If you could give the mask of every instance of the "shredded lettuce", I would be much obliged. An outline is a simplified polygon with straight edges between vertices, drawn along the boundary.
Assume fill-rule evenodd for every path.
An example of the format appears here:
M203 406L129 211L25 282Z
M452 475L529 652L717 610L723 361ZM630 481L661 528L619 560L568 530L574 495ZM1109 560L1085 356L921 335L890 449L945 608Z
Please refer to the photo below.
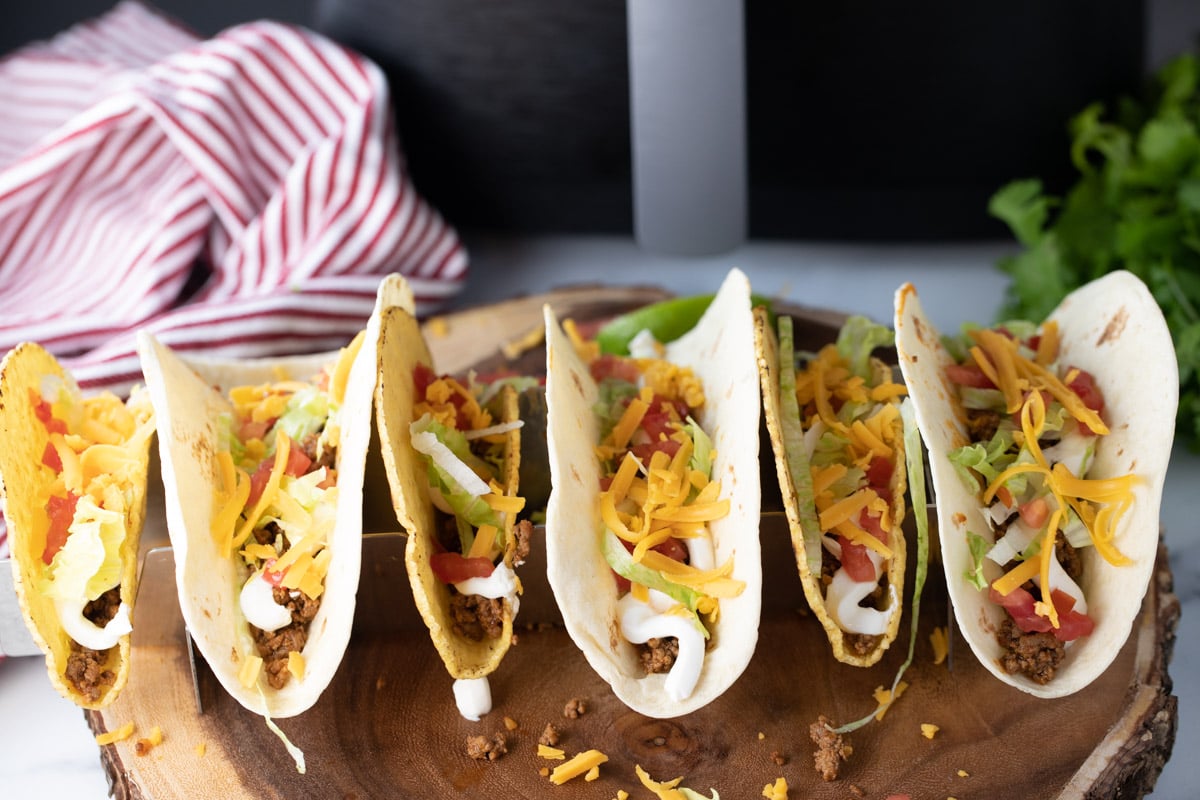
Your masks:
M680 603L690 611L694 625L703 635L705 639L709 638L709 633L698 618L698 607L703 595L694 589L670 581L659 572L634 561L632 556L625 548L618 537L605 526L601 535L601 546L604 557L613 571L630 581L660 592Z
M331 412L331 404L327 394L314 386L308 386L292 394L283 413L276 423L276 429L284 431L293 442L301 442L308 435L322 430Z
M428 455L422 454L426 461L428 479L432 490L439 492L459 522L468 524L472 529L488 523L499 530L503 530L503 523L499 514L488 505L481 497L469 491L451 474ZM430 433L467 467L477 474L482 470L490 476L495 468L471 452L468 441L462 433L437 422L431 415L427 414L411 424L410 429L413 434ZM474 537L473 531L465 538L461 529L460 536L468 550Z
M838 351L847 362L853 374L868 380L873 376L869 358L875 349L894 345L894 334L892 330L863 316L856 315L848 318L840 329L836 344Z
M977 589L982 590L988 588L988 582L983 573L984 560L992 545L982 536L970 531L966 531L967 541L972 561L972 567L964 573L964 578Z
M635 396L638 392L637 386L630 382L614 378L606 378L598 384L598 399L592 408L599 422L600 432L599 440L603 441L611 432L624 413L628 400Z
M821 529L817 515L811 469L804 438L796 392L793 327L791 317L782 316L778 317L780 403L780 423L786 461L797 500L797 510L804 542L805 556L810 573L819 576L822 562Z
M90 602L120 583L122 567L120 549L126 535L125 517L120 511L104 509L97 505L90 495L84 494L78 501L66 542L55 555L47 570L41 590L47 595L56 599L68 601L84 598Z
M989 410L996 411L1002 414L1006 412L1006 401L1002 392L998 389L981 388L966 386L959 386L959 397L964 408L978 410Z
M963 446L951 452L948 456L964 485L974 494L981 490L978 480L972 472L977 473L985 478L985 485L991 483L1006 469L1016 461L1015 456L1009 452L1013 444L1012 433L1003 429L998 431L987 444L977 443ZM1021 474L1011 480L1024 479Z
M689 465L689 469L701 472L705 476L711 478L713 454L713 447L711 439L698 423L692 418L688 416L688 423L693 444L693 450Z

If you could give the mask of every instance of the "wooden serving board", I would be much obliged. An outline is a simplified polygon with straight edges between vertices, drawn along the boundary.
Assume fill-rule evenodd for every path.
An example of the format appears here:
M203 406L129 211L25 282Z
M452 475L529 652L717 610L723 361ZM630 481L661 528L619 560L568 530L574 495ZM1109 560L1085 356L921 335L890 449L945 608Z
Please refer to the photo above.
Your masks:
M1150 791L1173 747L1178 712L1167 672L1179 611L1164 547L1133 633L1110 668L1086 690L1057 700L1037 700L997 681L977 662L962 639L952 635L952 660L935 665L928 633L947 622L947 601L939 565L932 564L922 603L915 661L904 677L911 686L882 719L849 736L854 751L835 783L822 782L814 768L807 728L821 713L842 724L873 709L872 690L890 683L907 650L909 622L880 665L862 670L835 663L819 624L807 612L772 474L764 472L764 599L757 651L747 670L729 691L699 712L672 720L654 720L627 710L593 672L561 626L538 547L520 574L525 588L515 645L491 680L495 710L478 722L465 721L456 711L447 674L412 603L403 564L403 539L397 533L376 451L365 497L366 536L354 633L338 674L312 710L278 724L306 755L307 773L302 775L264 722L228 697L200 661L194 684L162 520L160 486L152 492L129 684L116 704L86 716L97 733L136 723L135 737L100 749L117 800L211 797L248 798L612 797L622 788L634 798L651 796L634 775L638 764L658 781L682 776L684 785L708 795L714 787L723 798L760 797L764 785L785 776L792 798L884 798L895 793L920 798L1075 798L1140 797ZM550 302L561 316L594 319L662 297L658 290L586 287L460 312L426 326L439 370L512 366L523 372L540 371L539 348L510 360L497 349L540 325L542 302ZM537 738L548 722L558 726L567 755L595 748L609 756L597 780L554 786L538 771L556 764L537 757ZM790 309L798 318L798 343L812 348L830 339L840 318L836 314ZM473 761L466 753L467 736L506 733L509 753L496 762ZM137 755L135 742L159 725L165 740L146 755ZM564 706L575 697L586 701L588 711L577 719L564 718ZM921 736L922 722L940 726L933 740Z

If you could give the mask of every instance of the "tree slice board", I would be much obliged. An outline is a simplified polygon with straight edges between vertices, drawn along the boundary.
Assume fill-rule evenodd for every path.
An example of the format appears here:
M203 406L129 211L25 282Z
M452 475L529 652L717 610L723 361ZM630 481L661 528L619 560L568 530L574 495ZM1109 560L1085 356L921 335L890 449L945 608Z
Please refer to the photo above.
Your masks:
M116 704L85 715L97 734L134 722L135 736L99 749L117 800L161 800L196 797L275 798L577 797L610 800L623 788L634 798L651 796L634 774L639 765L658 781L682 777L683 785L709 796L714 788L725 798L760 797L764 786L784 776L793 798L994 797L1084 798L1139 797L1151 791L1174 742L1178 711L1167 671L1179 613L1165 548L1131 636L1109 669L1090 687L1065 699L1037 700L995 680L952 632L952 659L935 665L929 633L948 622L947 600L939 566L932 564L922 603L914 662L904 677L910 686L884 717L847 737L854 751L834 782L824 782L815 770L808 727L821 713L842 724L874 709L873 689L889 684L907 652L909 620L880 664L864 670L835 663L819 623L806 612L785 522L771 500L773 476L764 481L763 557L764 599L757 651L745 673L723 696L696 713L670 720L648 719L625 708L593 672L560 624L538 546L521 573L525 589L515 645L491 680L495 710L476 723L461 718L453 703L451 683L414 608L403 565L403 537L385 532L396 527L375 453L366 495L368 530L354 632L341 668L319 702L305 714L277 723L306 756L303 776L265 722L228 698L198 658L195 681L174 587L172 554L165 542L160 486L152 486L130 682ZM425 324L438 370L514 368L540 372L540 343L523 353L502 351L540 326L541 305L549 301L560 315L593 320L665 296L656 289L582 287L460 312ZM537 757L538 736L552 722L568 756L594 748L609 756L596 779L555 786L539 772L560 763ZM812 349L831 338L841 317L829 312L789 308L799 320L797 342ZM467 756L468 736L506 734L508 753L492 763ZM158 725L163 742L141 756L136 742ZM573 698L586 701L585 714L567 719L563 710ZM940 728L931 740L921 734L925 722Z

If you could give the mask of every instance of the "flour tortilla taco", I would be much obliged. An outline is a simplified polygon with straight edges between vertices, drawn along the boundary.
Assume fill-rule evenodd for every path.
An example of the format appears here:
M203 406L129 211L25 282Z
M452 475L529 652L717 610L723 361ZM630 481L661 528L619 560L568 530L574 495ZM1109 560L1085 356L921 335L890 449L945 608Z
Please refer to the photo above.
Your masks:
M962 337L943 339L923 311L913 286L905 284L896 295L896 330L899 359L928 452L937 505L943 565L957 623L976 656L998 679L1038 697L1066 696L1086 686L1109 666L1128 636L1152 574L1159 538L1159 505L1173 438L1178 392L1178 374L1170 335L1158 306L1142 282L1129 272L1114 272L1071 293L1041 326L1012 321L994 328L967 328Z
M863 317L850 317L834 342L809 355L795 353L790 318L779 316L777 339L764 308L755 309L757 346L766 421L802 584L810 608L825 630L837 660L857 666L875 665L896 637L902 615L906 546L902 525L905 514L906 467L900 403L905 388L892 380L891 368L871 355L876 348L892 345L892 331Z
M437 373L413 310L396 306L383 313L376 406L381 448L397 518L407 533L406 566L416 605L449 674L455 679L454 693L460 714L474 720L492 708L488 677L500 664L512 641L512 625L519 606L519 583L515 571L528 553L533 524L518 517L525 505L517 490L521 448L517 388L532 379L500 379L484 382L474 375L459 377Z
M561 327L552 309L546 307L548 440L552 485L546 523L547 575L568 632L592 666L628 707L647 716L666 718L690 713L718 697L739 677L751 659L757 641L761 600L758 440L760 401L749 284L744 274L734 269L693 329L664 346L640 334L631 345L632 358L600 353L594 342L584 341L568 319Z
M0 366L0 494L4 498L16 592L30 632L45 655L51 682L62 695L86 709L100 708L112 703L128 680L133 609L136 596L138 546L145 513L149 447L154 434L154 417L147 394L136 387L127 403L108 392L86 397L51 354L35 343L22 343L7 354Z
M174 555L181 612L192 639L225 690L245 708L269 718L299 715L315 703L338 669L350 636L360 569L364 465L369 442L379 307L365 330L341 351L306 356L240 361L186 360L145 332L138 339L144 375L157 413L168 530Z

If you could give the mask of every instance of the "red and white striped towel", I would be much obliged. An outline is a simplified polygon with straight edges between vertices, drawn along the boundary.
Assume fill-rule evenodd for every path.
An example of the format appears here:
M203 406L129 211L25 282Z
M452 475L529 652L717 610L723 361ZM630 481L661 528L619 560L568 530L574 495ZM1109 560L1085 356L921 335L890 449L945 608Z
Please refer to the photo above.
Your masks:
M259 356L324 350L341 346L365 324L381 276L396 271L410 278L421 314L433 310L459 292L467 272L467 255L455 231L418 195L406 174L394 129L385 77L373 63L331 41L301 28L265 21L234 27L204 42L140 3L127 0L103 16L0 60L0 353L25 340L37 341L60 356L85 389L108 388L120 393L141 378L134 342L137 329L146 328L177 349L233 356ZM0 520L0 558L7 550Z

